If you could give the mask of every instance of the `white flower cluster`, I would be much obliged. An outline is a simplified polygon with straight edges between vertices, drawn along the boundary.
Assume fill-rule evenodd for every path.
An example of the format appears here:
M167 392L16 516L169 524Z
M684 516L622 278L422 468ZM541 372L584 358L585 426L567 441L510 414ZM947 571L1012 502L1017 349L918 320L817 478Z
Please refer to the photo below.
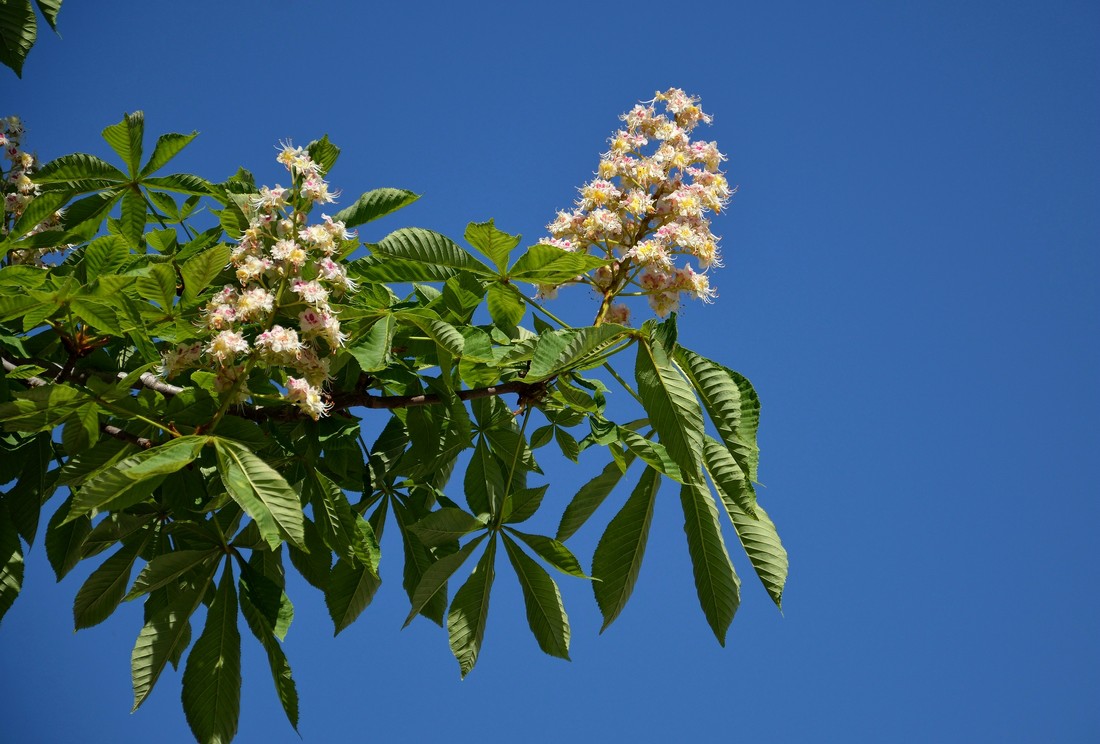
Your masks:
M306 215L311 206L333 202L336 195L323 179L321 170L305 150L286 144L277 159L288 168L293 180L291 188L263 188L244 205L250 223L230 255L238 285L227 285L208 302L203 313L203 328L209 340L181 346L164 354L161 372L166 378L205 362L214 366L218 390L233 391L235 400L242 401L249 395L246 376L256 362L286 370L286 398L315 419L329 411L321 388L328 377L330 356L347 341L328 298L356 288L336 256L345 241L355 238L342 223L324 214L322 224L306 225Z
M22 138L26 131L18 116L0 117L0 148L10 165L3 179L2 193L3 197L3 219L0 223L0 237L6 236L32 199L39 193L39 188L30 177L39 165L36 155L22 150ZM59 246L50 248L14 250L8 253L13 263L43 266L42 256L56 250L61 250L70 246ZM32 235L48 230L58 228L63 212L55 211L26 234Z
M674 87L621 116L626 126L610 137L610 150L601 157L596 178L580 188L580 196L571 212L561 211L547 227L553 237L543 242L571 251L593 251L615 261L611 266L598 270L593 278L595 287L606 299L623 294L631 287L648 298L651 308L662 317L678 307L682 293L709 302L717 295L705 272L711 266L720 266L717 237L711 232L707 212L721 212L732 193L719 165L725 158L715 143L690 139L690 133L701 122L710 124L712 118L699 108L697 99ZM623 304L610 305L601 320L625 322L630 314ZM677 256L694 257L701 271L686 265L677 266ZM553 296L557 287L540 287L541 296ZM655 104L662 103L665 111L658 114Z

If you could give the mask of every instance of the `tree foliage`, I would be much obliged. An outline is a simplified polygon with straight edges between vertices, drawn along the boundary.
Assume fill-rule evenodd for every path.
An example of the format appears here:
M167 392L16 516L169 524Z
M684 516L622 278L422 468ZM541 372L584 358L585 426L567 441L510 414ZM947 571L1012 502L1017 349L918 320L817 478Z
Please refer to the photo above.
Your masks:
M758 398L745 377L679 344L675 313L631 327L613 302L640 287L660 313L676 291L710 292L697 278L655 280L641 246L672 220L655 205L679 193L664 180L646 188L651 204L633 217L633 239L568 245L562 235L526 248L491 220L469 224L463 245L429 229L403 227L365 244L347 231L390 215L419 197L396 187L368 191L331 218L316 219L313 207L331 200L325 180L340 151L325 138L279 155L294 179L291 189L260 188L243 168L221 182L164 170L195 134L163 134L145 157L144 119L137 111L102 132L119 165L92 154L69 154L40 166L24 157L8 172L0 276L0 617L11 608L22 586L24 555L41 533L58 581L85 559L98 564L74 597L76 628L103 623L122 602L142 601L146 612L131 659L135 710L147 698L167 664L184 664L182 700L188 723L199 741L229 741L237 732L241 671L238 615L265 651L279 698L293 727L299 716L296 683L281 645L295 615L283 573L292 567L323 595L338 634L366 610L380 585L378 536L388 524L403 542L402 584L411 602L406 624L421 616L444 628L463 677L474 668L483 642L496 571L516 573L531 633L546 654L569 659L570 625L557 582L562 575L591 583L606 629L624 609L639 575L661 484L676 482L700 607L721 644L738 606L741 593L719 517L725 513L768 593L779 606L787 571L786 553L756 494ZM520 286L537 284L544 298L564 283L589 283L601 300L592 326L570 327ZM607 464L567 502L546 476L552 449L573 463L586 449L604 450ZM588 571L565 543L616 493L623 499L603 531ZM523 532L523 523L547 509L563 511L554 536ZM566 220L574 232L608 204L597 200ZM621 386L632 402L612 408L608 384ZM633 356L633 383L611 366ZM22 129L8 119L7 140L17 146ZM369 418L377 439L365 443L360 424ZM696 115L670 104L674 124ZM217 221L199 227L203 204Z

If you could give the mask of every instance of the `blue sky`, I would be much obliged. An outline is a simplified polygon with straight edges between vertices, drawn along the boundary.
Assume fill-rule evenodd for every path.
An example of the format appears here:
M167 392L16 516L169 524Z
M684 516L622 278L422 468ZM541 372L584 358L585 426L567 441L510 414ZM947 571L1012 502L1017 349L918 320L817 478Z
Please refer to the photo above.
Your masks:
M466 221L487 219L534 242L592 172L621 111L671 85L701 96L738 193L714 229L724 237L725 267L713 276L721 296L714 306L689 305L681 317L681 342L752 378L763 400L761 495L791 554L791 573L780 617L741 555L742 604L724 650L716 644L696 603L675 490L663 491L640 583L623 616L603 635L590 589L580 579L560 581L573 627L573 663L543 657L526 629L518 586L501 571L479 667L461 683L443 631L422 620L399 632L408 604L393 570L371 609L335 640L320 594L304 586L295 591L296 615L286 646L302 698L301 732L306 742L345 740L553 741L739 739L762 741L1095 741L1100 738L1100 561L1095 534L1100 518L1095 479L1100 366L1100 8L1089 2L760 3L431 3L405 4L252 2L167 4L118 0L109 4L66 2L58 21L64 40L44 34L19 79L0 70L1 115L18 112L28 124L27 145L46 159L77 150L113 157L97 133L129 110L144 109L150 132L201 131L178 167L219 180L243 165L269 183L279 177L273 145L289 137L302 144L327 132L345 153L329 178L350 198L375 186L399 186L425 194L416 205L361 234L367 240L409 223L460 237ZM39 541L29 557L27 587L0 627L5 739L12 741L188 741L176 675L166 675L141 710L130 716L129 652L142 620L140 606L125 606L105 624L73 634L70 607L83 573L56 585ZM292 742L259 648L246 635L240 741ZM550 467L547 531L577 487L604 465L596 456ZM611 505L570 542L587 561ZM576 292L558 303L584 318L589 297Z

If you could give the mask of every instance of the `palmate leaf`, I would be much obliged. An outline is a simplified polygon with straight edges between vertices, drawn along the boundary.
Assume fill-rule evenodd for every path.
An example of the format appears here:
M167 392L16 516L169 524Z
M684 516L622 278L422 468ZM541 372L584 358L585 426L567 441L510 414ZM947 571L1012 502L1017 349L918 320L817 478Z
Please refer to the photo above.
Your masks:
M595 327L559 330L541 334L536 342L532 356L530 368L525 379L529 381L542 380L569 370L585 368L585 361L599 356L631 334L632 330L623 326L608 323Z
M595 597L604 619L601 633L617 618L629 599L638 576L645 550L655 502L660 483L660 477L656 470L647 467L633 492L623 507L610 522L598 544L593 557L592 576L599 580L592 583Z
M400 498L387 499L393 509L402 540L404 561L402 585L411 602L427 570L435 564L436 560L431 553L408 528L415 518L412 510L402 504ZM434 592L423 605L420 614L442 627L447 608L446 592Z
M0 497L0 622L11 607L21 591L24 575L24 557L17 530L10 517L4 500Z
M325 544L341 557L350 562L363 564L376 573L380 556L377 540L369 523L353 510L342 489L324 474L310 469L305 482L309 499L313 506L314 519L321 537Z
M589 254L573 252L549 245L540 244L531 247L526 253L517 260L508 273L509 279L541 284L558 284L567 282L596 268L610 264L611 261L597 258Z
M567 507L560 521L556 535L558 541L565 541L579 530L619 483L625 471L614 460L605 466L602 472L582 486ZM627 455L627 465L635 459L632 453Z
M655 442L624 427L617 427L620 440L628 449L630 453L641 459L652 468L680 483L688 481L677 462L673 460L665 447L660 442Z
M175 439L132 456L98 473L84 484L75 497L72 506L61 524L69 522L94 510L107 509L120 509L137 503L146 498L164 477L179 470L197 458L206 441L205 437L186 436Z
M129 545L123 547L103 563L90 575L76 595L73 609L75 628L79 629L94 626L109 617L117 607L125 595L134 562L146 543L147 535L139 540L135 540Z
M418 583L411 595L411 608L403 627L407 626L416 616L424 611L425 607L443 591L445 600L445 587L450 578L455 572L468 558L479 544L488 536L487 532L474 538L458 551L441 557L424 570Z
M508 329L517 325L522 319L526 311L526 306L513 289L499 283L491 283L487 290L486 304L494 324L503 329Z
M152 153L148 161L142 169L140 174L143 178L158 170L169 162L197 136L197 130L189 134L173 133L167 133L158 137Z
M505 534L503 540L507 554L519 580L524 599L528 624L540 647L546 654L569 660L570 628L559 589L548 573L525 553L514 541Z
M756 481L759 454L756 437L760 408L759 398L749 381L738 373L689 350L679 347L676 352L676 358L702 399L704 405L722 440L750 480Z
M488 525L483 521L460 509L452 507L445 507L436 511L432 512L410 527L424 545L431 547L455 541L476 530L483 529Z
M653 426L672 459L678 464L685 479L689 481L697 477L703 442L703 422L701 409L690 385L681 375L669 358L666 350L654 334L653 338L644 340L639 344L636 363L636 378L640 397Z
M755 508L755 519L742 511L737 503L726 498L723 493L722 498L728 515L733 523L741 543L757 575L775 604L782 611L782 597L788 573L788 555L770 518L758 503Z
M25 59L37 37L37 21L30 0L7 0L0 5L0 62L9 67L20 77Z
M57 21L57 16L60 11L62 0L35 0L35 4L43 15L52 30L57 31L56 25Z
M390 214L418 200L421 196L410 191L393 188L379 188L364 193L352 204L334 215L333 220L345 222L346 227L350 228L358 226Z
M530 534L509 528L508 532L520 539L540 557L549 564L562 573L580 578L589 579L574 554L561 542L553 538L541 535Z
M295 683L292 676L289 663L274 633L270 622L252 599L253 589L242 572L239 597L241 610L251 631L265 649L278 697L286 715L292 726L297 730L299 701Z
M332 568L325 590L325 602L335 627L334 636L346 628L360 615L371 602L382 581L373 567L365 564L340 558Z
M64 205L72 197L69 191L60 191L58 192L44 192L33 198L13 225L7 240L14 240L20 238Z
M739 604L739 582L722 538L716 505L704 482L682 484L680 496L685 518L684 528L693 567L698 598L707 620L720 644L724 646L726 633Z
M200 603L212 581L218 566L217 560L202 564L187 581L181 584L169 601L162 605L148 618L139 634L132 652L131 671L134 700L133 711L137 709L148 696L164 668L173 658L178 659L190 635L189 619Z
M365 334L360 338L352 342L348 349L358 362L363 372L375 372L385 369L390 363L392 343L397 324L392 314L386 313L373 323Z
M280 474L245 446L235 441L219 437L209 437L216 449L219 472L229 494L257 524L261 534L273 551L285 537L295 548L309 550L305 547L304 520L299 497Z
M130 590L125 597L125 601L130 601L162 587L171 582L178 581L181 577L207 561L212 561L220 555L220 548L192 550L177 550L154 557L141 571Z
M79 184L87 180L109 182L120 185L126 182L126 175L116 167L93 155L82 153L74 153L57 158L47 163L34 173L34 181L39 184Z
M238 604L230 565L228 561L208 612L204 629L188 656L182 680L182 702L185 715L193 734L203 744L228 744L235 735L239 719L241 678L240 635L237 625Z
M190 303L200 295L229 263L231 249L228 244L222 243L199 253L183 263L180 270L183 280L182 302Z
M119 123L106 127L102 132L102 136L127 166L131 178L137 178L141 158L144 132L144 117L143 112L137 111L125 115Z
M463 678L475 667L484 636L489 605L489 597L495 574L496 535L494 534L473 572L455 594L448 615L448 627L449 645L460 666L460 673Z
M521 235L511 235L496 228L494 219L481 223L469 222L464 234L465 239L493 262L502 275L505 271L510 253L522 239Z
M45 535L45 546L47 555L58 582L82 560L82 547L92 528L90 519L86 516L80 517L72 521L62 524L63 519L71 508L73 497L71 494L61 505L49 521Z
M418 263L426 267L431 267L444 270L447 275L441 278L447 279L455 271L466 271L487 276L495 274L492 269L479 261L448 238L438 233L420 228L403 228L389 234L377 244L371 246L373 254L399 260ZM430 281L433 277L427 276L425 280Z
M707 435L704 446L704 465L722 498L732 500L750 517L756 517L756 496L750 481L726 447Z

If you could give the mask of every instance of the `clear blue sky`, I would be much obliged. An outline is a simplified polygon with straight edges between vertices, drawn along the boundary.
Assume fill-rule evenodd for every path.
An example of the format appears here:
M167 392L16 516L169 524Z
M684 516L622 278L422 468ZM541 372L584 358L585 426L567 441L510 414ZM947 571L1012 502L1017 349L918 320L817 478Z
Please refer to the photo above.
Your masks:
M69 3L59 15L63 41L44 33L20 80L0 69L0 115L19 113L28 123L27 144L45 159L76 150L113 157L97 133L128 110L145 109L149 131L201 131L179 166L217 180L244 164L266 182L277 178L274 143L289 136L301 144L326 132L345 152L330 178L349 198L376 186L403 186L426 196L364 239L409 223L460 236L466 221L488 219L533 241L593 169L620 112L672 85L701 96L738 193L715 227L726 247L717 305L690 305L680 319L683 343L748 375L763 398L761 494L792 556L783 617L739 557L744 599L724 650L717 646L696 604L675 491L662 492L649 552L631 605L602 637L589 586L562 578L574 636L572 664L542 656L527 631L516 581L500 573L480 665L463 683L441 630L422 620L399 632L407 606L393 559L379 598L357 623L334 640L321 595L305 586L294 592L297 614L286 645L302 699L301 731L305 740L620 741L1084 742L1100 740L1100 501L1095 474L1100 408L1100 7L1091 2L583 3L137 2ZM73 634L70 602L88 568L56 586L39 541L29 557L27 588L0 627L2 739L12 742L189 741L179 702L179 674L165 675L145 707L130 717L129 653L142 621L139 605L127 605L105 624ZM243 710L239 741L291 742L260 649L245 633ZM552 469L548 531L577 487L604 464L594 457ZM572 540L587 561L601 527L593 523Z

